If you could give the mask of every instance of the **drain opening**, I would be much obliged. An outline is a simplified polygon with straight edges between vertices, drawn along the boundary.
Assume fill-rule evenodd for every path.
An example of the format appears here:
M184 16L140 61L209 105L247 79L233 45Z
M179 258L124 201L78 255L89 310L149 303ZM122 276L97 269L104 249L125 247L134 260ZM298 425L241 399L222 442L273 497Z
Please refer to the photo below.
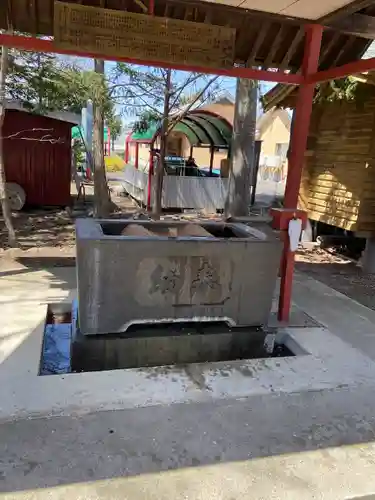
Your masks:
M285 344L275 344L272 354L265 344L266 332L259 328L231 328L224 323L194 323L139 325L132 325L124 334L112 334L84 336L78 331L72 331L72 323L64 322L73 317L51 305L48 309L41 359L40 375L87 372L172 365L184 365L192 363L200 363L295 356L295 355Z

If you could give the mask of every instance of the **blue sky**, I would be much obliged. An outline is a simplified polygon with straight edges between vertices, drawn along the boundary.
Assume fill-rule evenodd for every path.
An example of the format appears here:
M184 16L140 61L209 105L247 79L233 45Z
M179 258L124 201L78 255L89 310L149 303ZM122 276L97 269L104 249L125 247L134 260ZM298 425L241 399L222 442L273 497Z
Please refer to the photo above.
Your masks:
M231 95L233 99L235 98L236 82L236 78L222 77L220 81L220 86L224 92L222 93L227 93ZM71 57L64 57L65 62L76 64L80 66L84 69L89 70L93 69L94 64L92 59ZM116 106L118 115L119 113L122 117L123 121L125 127L129 126L130 123L134 121L134 116L127 116L123 111L122 106ZM261 81L260 84L260 94L262 95L271 89L275 84ZM106 62L105 68L107 74L114 68L115 64L114 62ZM176 72L175 77L178 81L181 77L181 82L185 78L186 72ZM144 67L146 72L148 67Z

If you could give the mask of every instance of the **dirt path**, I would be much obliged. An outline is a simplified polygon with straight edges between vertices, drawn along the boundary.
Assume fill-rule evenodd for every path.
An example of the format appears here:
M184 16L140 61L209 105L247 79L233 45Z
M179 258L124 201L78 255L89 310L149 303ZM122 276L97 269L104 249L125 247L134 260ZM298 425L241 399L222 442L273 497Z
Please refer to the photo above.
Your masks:
M77 202L75 198L73 203L74 209L46 208L25 210L13 214L13 220L19 243L19 248L13 249L7 247L7 232L0 212L0 268L8 267L14 260L31 267L75 266L75 238L74 219L92 213L93 203L92 186L87 186L85 203ZM119 196L115 190L112 194L112 200L116 206L116 217L123 213L136 212L138 208L134 201L129 197Z

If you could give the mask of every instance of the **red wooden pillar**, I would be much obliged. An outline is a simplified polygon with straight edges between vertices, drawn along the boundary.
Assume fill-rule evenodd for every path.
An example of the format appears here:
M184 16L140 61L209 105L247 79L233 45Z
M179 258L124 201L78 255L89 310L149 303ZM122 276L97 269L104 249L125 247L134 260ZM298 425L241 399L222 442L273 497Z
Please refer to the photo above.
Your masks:
M135 142L135 168L138 169L139 165L139 143L137 142Z
M107 155L110 156L111 154L111 132L109 126L107 129Z
M130 135L128 135L125 142L125 155L124 160L127 165L129 162L129 157L130 157L129 153Z
M310 75L317 72L318 66L323 29L322 25L313 24L305 26L305 40L304 55L302 67L302 74L304 81L299 87L296 104L293 128L290 143L290 152L288 166L288 171L284 201L284 207L288 209L296 209L298 204L298 198L308 134L315 87L315 83L307 83ZM278 318L282 321L288 321L290 312L294 264L294 252L290 252L288 235L286 231L284 234L284 246L281 264L281 279Z
M150 149L149 162L148 182L147 189L147 209L151 211L151 202L152 186L152 182L154 170L154 160L152 148Z

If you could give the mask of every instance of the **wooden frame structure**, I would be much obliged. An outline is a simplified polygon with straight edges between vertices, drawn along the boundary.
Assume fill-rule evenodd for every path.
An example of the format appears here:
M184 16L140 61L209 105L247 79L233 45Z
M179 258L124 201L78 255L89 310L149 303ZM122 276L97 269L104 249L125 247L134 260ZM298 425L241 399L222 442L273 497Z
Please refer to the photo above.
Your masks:
M203 73L212 73L229 77L254 79L295 85L299 85L291 143L291 148L284 207L290 211L296 210L313 100L314 88L317 83L361 72L375 70L375 59L357 60L375 37L375 8L372 0L358 0L314 23L303 20L200 2L159 0L150 0L147 6L140 0L136 0L130 5L137 11L165 17L180 18L225 26L235 27L237 31L234 66L230 68L218 69L176 64L171 65L163 62L131 59L121 56L121 61L137 64L156 66ZM10 26L17 31L53 36L53 1L30 0L27 4L33 11L21 14L18 10L22 0L8 0L0 3L0 26L6 29ZM0 45L38 52L52 52L69 55L97 58L101 55L60 49L55 46L52 40L18 35L0 34ZM288 235L286 231L281 268L281 283L279 307L279 319L283 321L289 320L294 264L294 253L290 251ZM50 3L42 21L41 6ZM118 3L121 10L122 1L113 0L113 4ZM90 0L83 0L85 5L92 5ZM101 0L100 5L106 7L106 0ZM103 53L102 59L110 59Z

